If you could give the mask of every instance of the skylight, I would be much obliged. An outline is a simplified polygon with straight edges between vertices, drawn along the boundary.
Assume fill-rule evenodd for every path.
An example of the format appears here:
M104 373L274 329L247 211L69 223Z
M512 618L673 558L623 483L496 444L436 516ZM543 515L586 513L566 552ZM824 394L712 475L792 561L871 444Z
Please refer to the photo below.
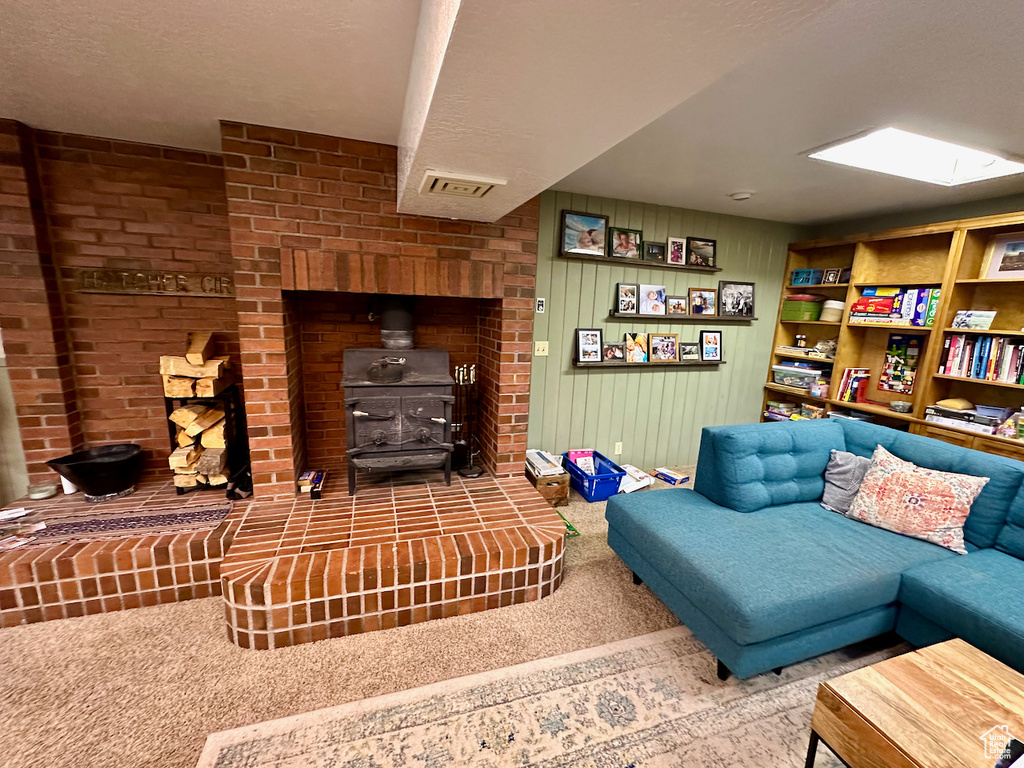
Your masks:
M1024 164L1013 161L985 152L890 127L879 130L810 154L811 158L945 186L952 186L1017 174L1024 173Z

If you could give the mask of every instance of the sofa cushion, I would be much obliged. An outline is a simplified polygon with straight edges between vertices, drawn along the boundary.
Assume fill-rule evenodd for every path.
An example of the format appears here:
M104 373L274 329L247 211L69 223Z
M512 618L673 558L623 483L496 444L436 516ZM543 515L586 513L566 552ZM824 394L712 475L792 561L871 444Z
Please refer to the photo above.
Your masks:
M974 551L964 557L947 559L918 566L907 571L904 575L899 597L901 602L926 618L970 643L1018 668L1024 658L1024 600L1020 599L1024 582L1024 561L992 549Z
M822 509L816 501L771 507L747 514L717 505L692 490L672 489L611 497L606 512L611 531L623 538L684 595L740 645L757 643L895 602L903 569L920 563L957 557L952 553L935 545L864 525Z
M1024 484L1011 506L1006 522L996 541L996 548L1018 558L1024 559Z
M709 427L703 429L694 486L695 490L718 504L742 512L750 512L768 506L821 499L824 487L824 473L832 449L844 450L843 429L833 420L807 420L803 421Z
M846 516L854 520L933 543L965 555L963 527L972 504L989 479L919 467L891 454L883 446L877 446L868 470Z
M840 424L845 436L846 450L861 456L871 456L877 445L882 445L888 451L905 460L925 468L991 478L971 507L971 512L964 526L965 540L979 547L992 547L1004 524L1011 504L1017 495L1024 480L1024 463L1010 459L956 446L931 438L899 431L873 424L841 418Z

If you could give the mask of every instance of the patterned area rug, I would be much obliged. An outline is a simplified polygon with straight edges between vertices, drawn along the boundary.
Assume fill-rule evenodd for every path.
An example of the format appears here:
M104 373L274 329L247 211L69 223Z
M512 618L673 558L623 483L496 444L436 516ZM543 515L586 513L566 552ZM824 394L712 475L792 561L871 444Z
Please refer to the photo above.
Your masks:
M803 765L818 682L903 652L906 647L848 649L787 668L780 677L770 673L747 681L719 681L710 652L682 626L592 649L210 735L197 768L297 768L301 766L368 768L487 766L542 766L546 768L640 768L658 766L795 768ZM820 747L817 766L831 768L840 765L827 749Z
M211 529L216 527L231 511L233 505L229 503L207 507L186 507L152 508L132 514L121 511L115 515L99 515L88 519L48 520L46 528L31 534L36 540L32 543L49 545L99 539L119 538L152 534L160 534Z

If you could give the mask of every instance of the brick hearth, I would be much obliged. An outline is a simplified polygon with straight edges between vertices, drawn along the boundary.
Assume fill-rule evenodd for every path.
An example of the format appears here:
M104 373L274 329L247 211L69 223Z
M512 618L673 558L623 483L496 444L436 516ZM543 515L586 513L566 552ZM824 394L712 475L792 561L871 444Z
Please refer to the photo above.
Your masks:
M231 545L247 506L247 502L235 502L229 516L213 529L133 536L60 544L32 544L0 554L0 627L93 614L220 595L220 564L225 552ZM27 521L88 519L94 516L186 507L218 506L226 502L222 494L197 493L178 497L170 480L140 482L134 495L94 505L83 501L82 496L67 497L59 495L48 500L17 502L33 510Z
M229 638L244 648L270 649L485 610L540 599L560 586L563 570L565 524L523 477L455 479L448 488L432 474L421 476L405 474L390 480L363 482L356 497L348 497L338 480L334 492L317 501L257 502L250 508L220 569Z

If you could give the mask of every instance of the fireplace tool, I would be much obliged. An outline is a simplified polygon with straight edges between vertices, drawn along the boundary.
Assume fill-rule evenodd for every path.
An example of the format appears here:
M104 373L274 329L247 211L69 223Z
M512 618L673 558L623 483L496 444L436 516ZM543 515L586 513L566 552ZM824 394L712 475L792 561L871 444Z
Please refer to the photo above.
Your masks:
M455 390L454 417L453 432L457 432L459 438L454 441L453 463L457 468L459 475L466 477L479 477L484 470L474 462L478 455L476 430L477 422L478 396L475 365L461 365L454 368Z

